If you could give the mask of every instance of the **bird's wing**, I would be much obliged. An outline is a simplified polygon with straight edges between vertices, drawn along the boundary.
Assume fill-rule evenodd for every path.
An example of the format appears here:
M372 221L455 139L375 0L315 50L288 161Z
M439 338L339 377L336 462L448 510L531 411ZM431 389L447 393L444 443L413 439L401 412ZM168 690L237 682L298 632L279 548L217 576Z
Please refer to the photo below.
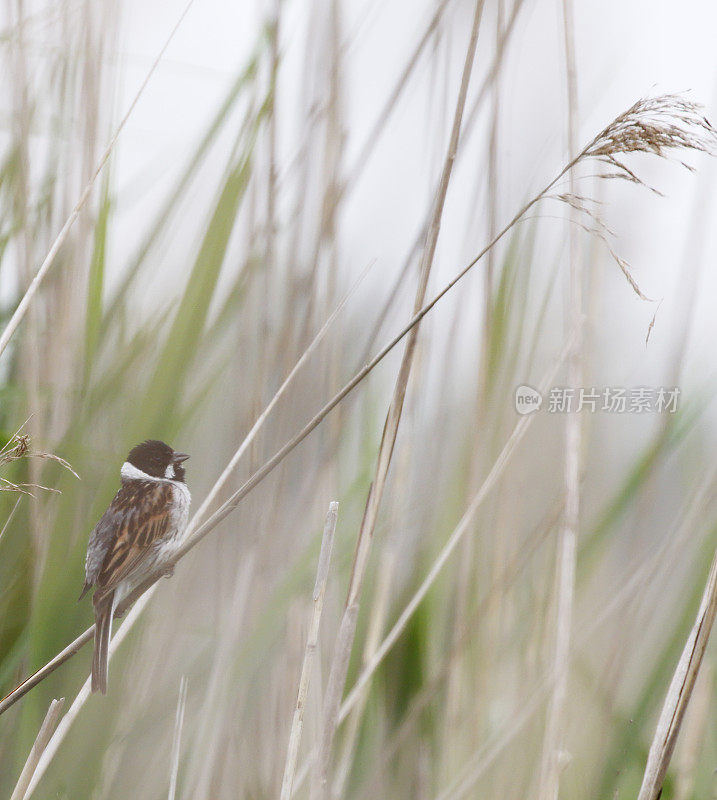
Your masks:
M86 572L86 580L81 598L96 583L106 556L117 536L117 531L121 528L126 511L128 490L128 485L123 485L117 493L109 506L90 534L85 562Z
M143 481L131 481L124 484L93 532L98 557L101 553L101 559L92 580L103 593L110 592L133 571L153 544L164 537L171 524L172 485ZM88 549L88 563L90 558ZM88 581L90 576L88 568Z

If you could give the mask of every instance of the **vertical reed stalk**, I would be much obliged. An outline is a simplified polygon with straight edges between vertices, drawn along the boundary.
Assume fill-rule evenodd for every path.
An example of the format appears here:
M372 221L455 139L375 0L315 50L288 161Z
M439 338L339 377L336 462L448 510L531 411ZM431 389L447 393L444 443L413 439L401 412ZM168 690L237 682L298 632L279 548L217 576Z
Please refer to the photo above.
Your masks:
M549 704L544 743L539 794L540 800L557 800L559 793L561 754L565 725L565 707L569 670L575 584L575 572L580 510L580 458L582 443L581 423L578 409L574 408L566 417L565 462L564 473L565 507L558 545L556 592L556 624L553 657L555 680ZM573 344L568 360L568 385L576 392L583 384L582 339L583 318L582 305L582 268L578 237L577 212L572 206L568 212L571 217L569 228L569 337ZM572 0L563 0L563 24L566 59L568 110L568 131L567 140L569 157L577 152L577 85L575 61L574 28ZM576 165L569 172L570 195L576 195Z

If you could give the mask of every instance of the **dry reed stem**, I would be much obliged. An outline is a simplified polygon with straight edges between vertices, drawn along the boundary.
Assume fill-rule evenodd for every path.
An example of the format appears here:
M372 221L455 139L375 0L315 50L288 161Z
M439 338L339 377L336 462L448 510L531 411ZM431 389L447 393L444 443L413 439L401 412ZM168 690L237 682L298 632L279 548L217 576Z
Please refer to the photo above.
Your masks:
M490 67L478 90L470 112L467 114L461 138L456 156L457 160L466 152L465 145L478 118L478 112L487 93L500 69L508 41L513 30L520 10L524 4L524 0L517 0L502 36ZM413 260L421 245L425 240L429 222L431 209L429 209L399 273L378 315L373 334L369 339L365 359L369 355L381 327L412 266Z
M148 84L165 52L194 1L189 0L151 66L139 89L112 136L91 176L68 218L59 232L38 270L24 294L0 338L0 354L1 356L26 313L45 276L53 264L56 256L68 237L69 233L91 193L97 178L107 162L124 127Z
M565 722L564 715L569 672L580 508L580 463L582 444L581 416L577 413L566 414L564 479L565 499L564 514L558 543L556 617L552 667L555 678L549 703L543 749L538 797L542 800L557 800L559 794L562 746ZM576 226L571 224L568 228L570 264L569 277L569 333L574 345L568 357L568 385L573 387L583 386L583 367L582 354L583 332L582 262ZM567 149L570 156L577 151L577 80L576 76L573 8L571 0L563 0L563 25L566 60L568 111ZM576 164L569 172L570 195L576 195ZM575 222L578 212L572 205L568 212Z
M61 712L64 702L64 698L53 699L50 705L28 757L11 797L10 800L24 800L30 783L40 758L47 745Z
M415 325L409 333L384 426L373 483L369 492L363 519L358 536L344 614L339 628L325 698L321 733L312 792L313 797L329 797L329 771L335 732L355 631L360 595L377 518L401 418L405 396L413 362L419 328ZM469 83L473 66L484 0L477 0L469 42L464 64L448 147L438 190L433 203L433 210L419 271L419 282L414 303L414 313L419 312L424 302L440 230L444 205L456 155Z
M448 293L475 267L491 248L507 234L537 203L541 201L578 161L590 157L589 152L597 137L570 162L539 192L521 208L502 230L427 303L423 306L389 342L345 384L303 428L279 450L236 491L188 538L168 565L175 565L236 508L246 495L250 492L282 462L325 418L403 339L433 308ZM93 638L95 626L91 626L42 668L17 687L0 702L0 715L26 693L77 652ZM164 570L154 574L125 602L118 612L123 613L165 575ZM711 152L708 146L713 144L715 133L710 127L708 132L704 131L703 146L692 148L705 152ZM652 99L668 106L671 101L671 95ZM697 119L699 106L691 104Z
M535 415L522 416L514 429L488 475L433 564L428 574L380 645L365 665L354 685L347 695L338 712L337 724L341 724L361 700L365 693L365 689L373 674L396 642L451 555L469 528L479 507L500 478L508 464L513 453L524 436ZM569 353L571 344L568 344L559 358L540 383L540 392L546 391ZM317 756L313 751L300 771L301 778L305 776L312 760Z
M296 704L293 716L281 789L281 800L290 800L295 773L303 725L303 718L313 661L317 650L319 629L329 571L338 511L338 502L334 501L330 504L323 532L320 553L312 599L313 603L311 620L302 663Z
M168 793L168 800L175 800L181 743L181 739L185 708L187 689L187 680L184 674L181 678L176 712L173 739L170 772L170 783Z
M670 683L650 749L640 791L637 800L656 800L660 797L662 786L672 755L684 715L692 693L712 627L717 609L717 550L714 556L698 613Z
M492 102L488 149L488 224L489 238L493 239L498 230L499 189L498 182L498 154L501 86L498 72L495 72L492 90ZM492 305L495 264L495 251L491 250L488 255L484 274L483 335L482 346L483 382L482 393L485 401L488 387L487 350L489 344L492 325ZM496 54L501 50L503 39L503 0L498 0L496 12Z
M514 428L486 478L474 496L470 504L440 552L418 590L414 594L385 638L361 673L341 706L337 721L342 722L361 696L361 691L400 636L412 616L435 581L458 544L469 529L476 513L490 492L498 482L516 449L522 440L536 415L522 416ZM542 394L548 389L572 347L570 342L555 363L542 379L539 390Z
M198 509L188 527L185 538L189 538L197 525L228 480L240 461L271 413L286 391L299 371L318 346L331 326L363 280L376 262L375 258L367 265L324 323L304 352L294 365L262 413L258 416L253 425Z

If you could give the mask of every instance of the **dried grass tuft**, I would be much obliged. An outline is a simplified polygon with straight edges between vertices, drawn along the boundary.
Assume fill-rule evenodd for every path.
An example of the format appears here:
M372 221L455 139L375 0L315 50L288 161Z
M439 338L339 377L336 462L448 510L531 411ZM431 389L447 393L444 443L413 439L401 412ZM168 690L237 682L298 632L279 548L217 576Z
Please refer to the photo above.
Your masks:
M703 113L703 107L676 94L668 94L655 97L642 98L613 120L584 150L580 157L593 157L614 167L617 171L599 176L605 178L618 178L642 185L660 194L646 184L616 156L634 153L645 153L676 161L690 171L694 171L693 166L678 158L674 158L674 151L686 151L702 152L714 155L717 151L717 133Z
M54 461L67 470L79 480L78 475L66 460L54 454L42 451L32 451L31 446L31 435L19 433L24 424L8 441L0 450L0 468L21 459L33 457ZM15 483L6 478L0 476L0 491L7 491L16 492L33 497L32 489L38 489L49 492L60 493L57 489L33 483Z

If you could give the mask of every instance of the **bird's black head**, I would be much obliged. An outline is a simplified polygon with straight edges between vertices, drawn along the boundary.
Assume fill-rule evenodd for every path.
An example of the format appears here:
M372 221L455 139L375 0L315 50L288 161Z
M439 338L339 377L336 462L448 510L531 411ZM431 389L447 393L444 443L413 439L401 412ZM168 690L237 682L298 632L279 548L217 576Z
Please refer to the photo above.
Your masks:
M126 460L135 467L148 475L159 478L168 478L173 480L184 481L185 473L183 462L189 458L187 454L176 452L170 446L159 440L147 440L133 448L129 453Z

